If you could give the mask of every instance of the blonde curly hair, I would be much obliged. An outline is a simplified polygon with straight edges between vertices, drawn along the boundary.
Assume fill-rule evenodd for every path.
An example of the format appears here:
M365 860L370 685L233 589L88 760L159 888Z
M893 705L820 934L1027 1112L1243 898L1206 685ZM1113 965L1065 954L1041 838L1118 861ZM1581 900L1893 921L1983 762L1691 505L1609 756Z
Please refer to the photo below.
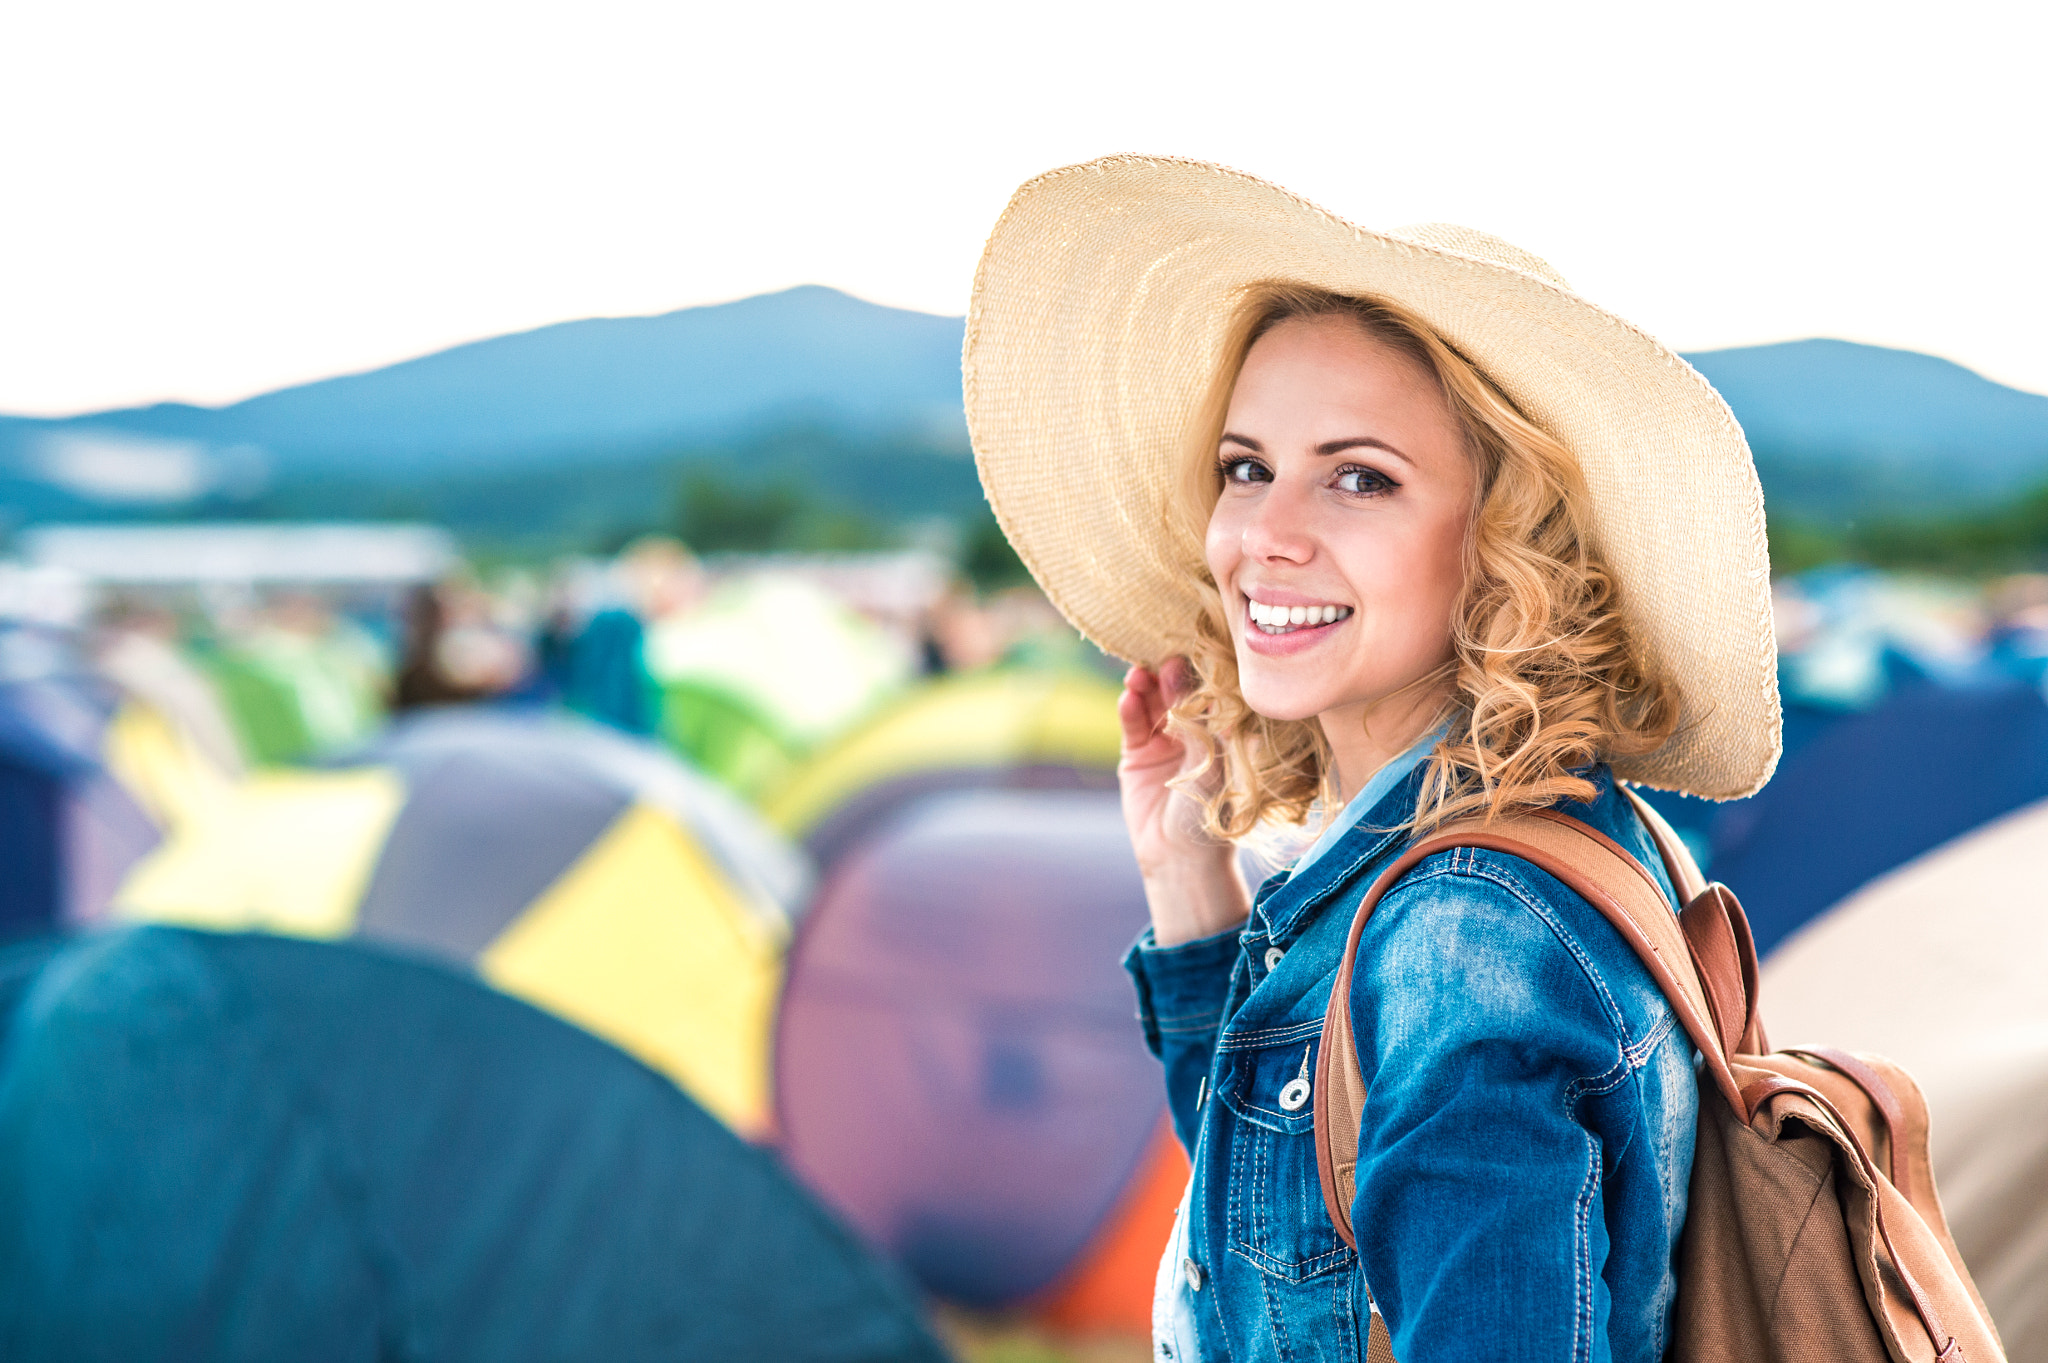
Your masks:
M1438 721L1449 729L1430 755L1409 827L1417 836L1451 820L1594 798L1596 788L1583 772L1595 762L1653 751L1667 740L1679 721L1678 693L1653 667L1627 625L1614 578L1591 543L1582 475L1569 449L1528 420L1484 375L1414 316L1394 305L1286 282L1265 282L1247 287L1232 318L1224 359L1192 424L1178 506L1184 543L1201 544L1221 487L1215 457L1233 389L1250 346L1279 323L1298 318L1343 317L1433 374L1478 468L1478 486L1464 548L1465 580L1449 621L1452 658L1412 687L1449 687ZM1169 725L1208 759L1180 782L1201 799L1209 833L1236 840L1274 823L1298 824L1337 795L1328 744L1318 720L1276 721L1251 712L1239 692L1233 627L1213 578L1204 563L1194 569L1207 587L1188 650L1195 686L1170 712Z

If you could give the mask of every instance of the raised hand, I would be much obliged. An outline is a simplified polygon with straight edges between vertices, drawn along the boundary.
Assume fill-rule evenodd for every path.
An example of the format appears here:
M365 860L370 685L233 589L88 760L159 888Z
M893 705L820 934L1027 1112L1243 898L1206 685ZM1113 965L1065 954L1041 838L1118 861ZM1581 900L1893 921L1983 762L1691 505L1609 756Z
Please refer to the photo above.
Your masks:
M1199 765L1200 755L1166 729L1167 712L1192 688L1192 672L1184 659L1174 658L1157 672L1138 666L1129 670L1119 705L1123 747L1118 769L1123 811L1152 912L1155 942L1164 946L1220 931L1242 920L1248 911L1248 896L1231 844L1213 839L1202 830L1200 809L1193 795L1168 783Z

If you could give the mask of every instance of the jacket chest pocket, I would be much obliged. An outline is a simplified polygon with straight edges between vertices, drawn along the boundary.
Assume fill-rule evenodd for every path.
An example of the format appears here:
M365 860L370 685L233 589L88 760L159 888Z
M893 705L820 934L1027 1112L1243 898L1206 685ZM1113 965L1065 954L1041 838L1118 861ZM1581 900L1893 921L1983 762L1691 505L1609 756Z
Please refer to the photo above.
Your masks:
M1295 1282L1348 1267L1356 1257L1338 1236L1323 1203L1313 1136L1313 1089L1318 1025L1277 1029L1258 1038L1258 1045L1225 1042L1230 1048L1219 1052L1217 1095L1231 1111L1226 1222L1229 1248L1269 1275Z

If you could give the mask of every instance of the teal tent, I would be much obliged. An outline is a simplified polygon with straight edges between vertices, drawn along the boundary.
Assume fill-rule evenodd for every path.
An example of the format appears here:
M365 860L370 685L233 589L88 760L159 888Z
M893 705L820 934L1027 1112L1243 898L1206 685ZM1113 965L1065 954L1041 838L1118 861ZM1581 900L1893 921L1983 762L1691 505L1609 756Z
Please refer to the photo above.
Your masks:
M0 1284L0 1356L12 1360L551 1360L943 1360L900 1282L800 1191L763 1152L746 1146L661 1076L571 1026L454 972L364 946L145 927L85 939L41 958L24 946L0 961Z

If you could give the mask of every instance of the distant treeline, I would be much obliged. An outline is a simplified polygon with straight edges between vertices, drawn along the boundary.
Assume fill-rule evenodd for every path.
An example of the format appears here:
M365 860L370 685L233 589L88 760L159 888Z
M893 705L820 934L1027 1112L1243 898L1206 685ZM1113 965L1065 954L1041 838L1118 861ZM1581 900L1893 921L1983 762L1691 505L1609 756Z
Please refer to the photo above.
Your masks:
M2004 504L1970 511L1917 517L1897 516L1870 517L1832 526L1785 515L1771 515L1768 522L1772 565L1776 573L1794 573L1836 562L1970 576L2048 569L2048 481Z
M907 527L928 522L964 523L984 506L971 456L910 437L866 436L824 424L790 423L723 444L595 453L467 467L395 482L387 473L302 475L282 469L266 492L232 503L216 500L175 512L174 519L418 519L442 524L490 556L546 557L570 552L604 552L648 532L678 534L705 549L853 549L898 543Z

